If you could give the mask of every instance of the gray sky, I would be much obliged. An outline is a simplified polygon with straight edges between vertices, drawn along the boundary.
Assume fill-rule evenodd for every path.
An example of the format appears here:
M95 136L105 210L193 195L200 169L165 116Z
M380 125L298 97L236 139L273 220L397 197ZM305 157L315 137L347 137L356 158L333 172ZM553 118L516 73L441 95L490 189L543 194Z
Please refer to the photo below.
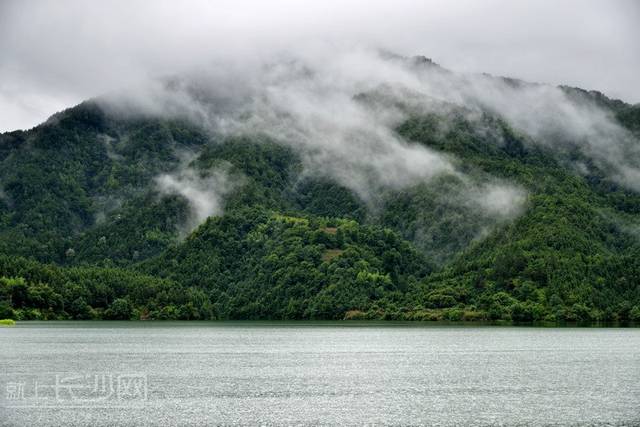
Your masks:
M487 0L436 1L422 0L364 1L224 0L187 2L116 0L106 2L0 0L0 131L29 128L41 122L55 112L107 91L133 85L142 80L229 61L238 64L289 50L304 50L315 44L360 45L391 50L405 55L424 54L444 66L457 71L484 72L555 84L563 83L597 90L632 103L640 101L640 0L537 0L533 1Z

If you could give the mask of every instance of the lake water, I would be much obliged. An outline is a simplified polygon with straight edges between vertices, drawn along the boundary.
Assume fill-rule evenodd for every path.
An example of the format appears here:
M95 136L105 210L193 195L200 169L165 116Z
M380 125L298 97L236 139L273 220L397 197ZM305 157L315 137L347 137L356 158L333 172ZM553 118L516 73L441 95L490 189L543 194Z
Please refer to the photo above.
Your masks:
M0 330L2 365L0 372L0 426L74 425L109 426L126 425L363 425L640 425L640 328L553 328L426 325L422 324L296 323L80 322L28 322Z

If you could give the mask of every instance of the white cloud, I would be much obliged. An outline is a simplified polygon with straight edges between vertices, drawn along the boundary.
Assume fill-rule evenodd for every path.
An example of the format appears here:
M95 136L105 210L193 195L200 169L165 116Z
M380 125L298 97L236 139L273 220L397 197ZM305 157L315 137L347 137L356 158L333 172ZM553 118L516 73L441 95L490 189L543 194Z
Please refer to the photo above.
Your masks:
M223 199L235 186L237 182L231 180L227 171L223 169L209 170L205 176L191 168L185 168L173 174L163 174L155 178L158 188L162 194L177 194L183 196L189 203L191 210L191 215L184 231L189 232L195 228L210 216L221 215L223 211Z
M116 0L105 2L66 1L63 7L56 1L25 2L17 0L4 0L0 7L0 130L33 126L63 107L123 86L133 86L151 76L174 74L214 60L241 63L272 58L276 51L300 50L312 43L354 44L387 49L406 55L425 54L455 70L494 73L553 83L563 83L601 90L633 102L640 100L640 92L636 72L640 67L640 26L640 7L635 0L570 0L559 2L549 0L517 2L502 0L444 2L439 0L353 1L328 0L321 2L238 0L172 2L168 1Z

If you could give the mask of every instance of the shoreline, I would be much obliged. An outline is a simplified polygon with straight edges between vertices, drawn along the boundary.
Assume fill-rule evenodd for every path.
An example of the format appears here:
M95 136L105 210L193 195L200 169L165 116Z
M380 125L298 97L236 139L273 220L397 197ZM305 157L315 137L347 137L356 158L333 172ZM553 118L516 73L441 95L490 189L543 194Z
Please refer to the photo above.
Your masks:
M129 325L142 326L171 326L175 327L184 326L209 326L213 327L224 326L234 326L241 327L245 326L280 327L412 327L420 328L439 327L461 328L492 327L541 328L556 328L560 329L571 328L587 329L591 328L612 329L640 328L640 323L636 322L526 322L500 321L445 321L391 320L22 320L6 326L30 326L39 325L62 326L67 324L104 326L108 325L119 326Z

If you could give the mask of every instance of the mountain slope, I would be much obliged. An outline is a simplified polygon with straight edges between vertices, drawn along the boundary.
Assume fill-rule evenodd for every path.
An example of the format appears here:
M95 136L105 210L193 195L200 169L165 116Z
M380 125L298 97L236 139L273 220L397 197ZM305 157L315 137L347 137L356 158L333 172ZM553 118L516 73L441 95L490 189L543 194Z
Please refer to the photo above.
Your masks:
M107 107L98 99L59 113L33 130L0 134L0 317L35 318L66 318L305 319L377 318L394 319L640 320L640 195L626 177L634 171L640 125L639 109L595 92L563 87L564 94L601 119L624 135L625 170L588 135L582 139L559 131L530 134L525 125L489 105L437 103L425 110L412 94L383 87L354 97L356 104L374 112L390 108L403 119L393 124L392 135L407 152L446 159L451 168L432 177L418 167L416 175L393 175L391 166L377 171L375 155L348 163L353 170L342 170L329 162L343 160L321 152L321 145L303 149L263 132L217 133L189 119L145 114L125 114ZM430 73L450 73L430 62L412 61L410 67L428 67ZM543 90L523 82L507 81L509 87ZM360 144L362 135L351 134L346 143ZM402 159L408 171L415 167L409 157ZM317 158L326 159L326 171L317 165ZM374 153L377 130L371 136ZM370 188L362 189L361 176Z

